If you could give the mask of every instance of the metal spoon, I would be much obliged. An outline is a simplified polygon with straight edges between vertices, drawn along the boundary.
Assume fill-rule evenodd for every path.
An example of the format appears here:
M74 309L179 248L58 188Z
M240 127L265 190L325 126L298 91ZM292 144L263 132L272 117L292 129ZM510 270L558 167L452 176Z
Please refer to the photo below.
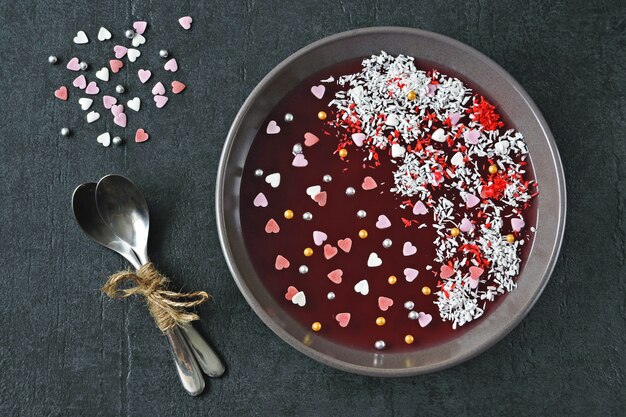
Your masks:
M119 238L130 246L137 255L143 265L149 262L147 251L149 228L149 212L146 200L138 187L128 178L118 175L107 175L100 180L96 187L96 205L102 218ZM225 372L225 367L220 358L207 342L193 326L189 324L180 326L202 370L210 377L219 377Z
M113 232L103 220L98 212L95 199L96 183L86 183L76 187L72 197L72 207L75 219L83 231L96 242L116 252L124 257L138 270L141 266L139 260L129 245L124 242L117 236ZM192 395L199 395L205 387L205 382L190 348L178 328L174 328L166 333L179 377L186 391Z

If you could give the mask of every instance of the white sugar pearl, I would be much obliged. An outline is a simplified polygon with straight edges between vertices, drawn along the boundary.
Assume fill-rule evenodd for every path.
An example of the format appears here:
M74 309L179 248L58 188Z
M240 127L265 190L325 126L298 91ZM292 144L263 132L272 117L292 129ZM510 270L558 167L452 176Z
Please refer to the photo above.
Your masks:
M406 301L404 304L404 308L408 310L412 310L415 306L414 302L412 301Z
M126 91L125 90L124 86L120 85L117 85L115 88L115 89L118 94L122 94Z
M327 183L331 182L332 180L332 176L328 174L327 174L323 176L323 181Z
M357 217L360 218L365 218L367 214L365 210L359 210L357 213Z
M356 191L353 187L347 187L345 191L345 192L347 196L351 196L355 195Z
M162 58L167 58L169 55L168 51L164 49L163 49L159 51L159 56Z
M291 122L295 119L294 118L293 114L289 113L286 113L284 117L285 122Z
M382 246L385 248L390 248L392 245L392 240L388 238L386 239L384 239L383 243L382 241Z
M304 274L308 273L309 269L308 268L306 265L301 265L298 270L300 274Z
M125 31L125 37L129 39L132 39L134 37L135 33L132 29L129 29Z
M386 345L386 343L382 340L377 340L374 345L377 350L381 350L385 349Z
M303 213L302 218L307 221L309 221L313 219L313 217L312 213L308 212L304 212L306 213Z
M301 144L299 143L297 143L293 145L292 152L294 154L298 154L302 153L302 149L303 149Z
M88 65L85 61L81 61L79 65L80 65L80 69L84 71L88 69Z
M327 299L330 300L334 300L335 298L335 293L333 292L329 292L327 295Z
M65 137L68 137L70 134L71 133L69 129L65 127L63 127L60 132L61 135Z
M117 146L121 146L119 145L123 144L123 139L119 136L115 136L112 140L113 145Z
M50 55L48 58L48 62L51 64L56 64L58 61L57 57L53 55Z
M412 320L417 320L419 317L419 313L415 311L410 311L408 314L408 318Z
M256 169L254 175L257 177L262 177L264 172L263 171L262 169Z

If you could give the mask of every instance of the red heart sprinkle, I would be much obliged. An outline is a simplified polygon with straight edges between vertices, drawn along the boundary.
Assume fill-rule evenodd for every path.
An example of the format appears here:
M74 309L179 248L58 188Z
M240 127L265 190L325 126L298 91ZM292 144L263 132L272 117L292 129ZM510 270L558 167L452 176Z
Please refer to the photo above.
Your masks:
M381 311L387 311L389 307L393 306L393 301L392 299L387 297L382 296L378 298L378 305Z
M476 279L480 277L483 274L484 270L483 268L475 267L476 266L472 266L469 268L470 276L472 279Z
M454 269L447 265L441 265L440 270L440 275L441 279L446 279L451 277L455 273Z
M320 207L322 207L326 205L327 199L327 193L324 191L321 192L316 194L313 198L314 201L317 202Z
M178 94L184 90L186 89L186 85L184 83L174 80L176 81L172 81L171 85L173 94Z
M113 59L109 61L109 64L112 72L114 73L118 73L119 71L124 65L122 61L115 59Z
M280 230L280 228L277 222L272 218L267 222L267 223L265 227L265 232L268 233L278 233Z
M324 255L327 260L332 258L333 257L338 253L338 249L335 247L329 244L326 244L324 247Z
M290 262L284 257L280 255L279 254L276 258L275 265L275 269L277 270L281 270L289 267L290 266Z
M351 249L352 244L352 240L350 238L346 238L344 239L340 239L337 244L339 248L341 248L344 252L349 253Z
M54 95L59 99L65 101L68 99L68 92L67 87L63 86L62 85L59 89L55 90Z
M349 323L351 317L350 313L340 313L335 316L336 321L338 322L341 327L346 327Z
M139 129L136 131L135 138L135 142L137 142L138 143L147 141L149 138L149 134L143 129Z
M339 284L342 282L342 278L343 272L340 268L332 271L326 276L335 284Z
M363 182L362 184L362 188L365 190L371 190L377 187L377 183L376 182L372 177L368 176L366 177L365 177Z
M299 292L299 290L293 286L289 286L285 295L285 299L289 301L291 301L294 296Z

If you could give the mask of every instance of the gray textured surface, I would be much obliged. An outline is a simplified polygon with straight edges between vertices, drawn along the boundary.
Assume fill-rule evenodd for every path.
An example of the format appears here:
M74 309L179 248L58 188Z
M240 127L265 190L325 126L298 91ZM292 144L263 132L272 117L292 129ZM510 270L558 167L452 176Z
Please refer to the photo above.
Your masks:
M624 382L625 354L626 154L626 7L621 1L524 2L482 1L323 3L213 1L173 3L109 2L12 2L0 1L0 109L3 139L0 149L0 310L5 332L0 339L0 412L4 415L140 416L145 415L380 415L620 415L626 402ZM221 147L231 121L250 90L278 62L302 46L333 32L373 25L403 25L436 31L456 38L489 55L520 81L544 112L560 148L568 183L568 226L561 259L549 285L532 312L508 337L484 354L456 368L428 376L393 380L354 376L321 366L290 348L271 333L250 310L229 275L217 241L213 208L214 177ZM104 300L98 291L105 274L123 267L122 260L85 239L71 220L68 200L75 185L111 172L126 174L140 185L149 199L154 225L151 254L180 288L211 290L216 300L201 309L203 328L227 359L230 371L223 379L210 381L207 394L189 399L178 385L167 349L141 303ZM140 60L132 68L161 65L157 51L164 46L180 59L178 75L190 88L159 111L144 99L145 111L130 115L127 131L114 128L108 116L87 127L77 103L60 103L50 94L61 83L69 84L72 78L63 67L48 67L46 59L52 52L67 60L75 50L90 61L103 63L113 43L99 44L94 35L102 24L119 37L135 18L146 18L151 24ZM105 127L129 137L137 127L146 127L153 138L146 144L106 150L95 143L95 136ZM82 28L93 38L89 45L77 48L70 40ZM188 13L195 19L191 33L180 30L175 19ZM128 87L149 100L147 88L140 89L133 74ZM69 139L57 137L61 126L72 127L76 135Z

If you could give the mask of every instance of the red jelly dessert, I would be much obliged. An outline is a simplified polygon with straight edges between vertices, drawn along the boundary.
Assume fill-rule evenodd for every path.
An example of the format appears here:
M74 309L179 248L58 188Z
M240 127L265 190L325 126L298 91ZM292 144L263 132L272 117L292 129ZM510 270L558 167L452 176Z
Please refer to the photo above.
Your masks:
M488 99L450 72L442 73L425 63L418 66L412 57L381 54L328 68L298 86L273 109L252 144L244 168L241 190L241 226L254 266L265 285L286 312L311 330L312 335L365 350L403 351L424 348L450 339L492 310L513 288L532 244L536 214L533 198L537 193L528 151L522 136Z

